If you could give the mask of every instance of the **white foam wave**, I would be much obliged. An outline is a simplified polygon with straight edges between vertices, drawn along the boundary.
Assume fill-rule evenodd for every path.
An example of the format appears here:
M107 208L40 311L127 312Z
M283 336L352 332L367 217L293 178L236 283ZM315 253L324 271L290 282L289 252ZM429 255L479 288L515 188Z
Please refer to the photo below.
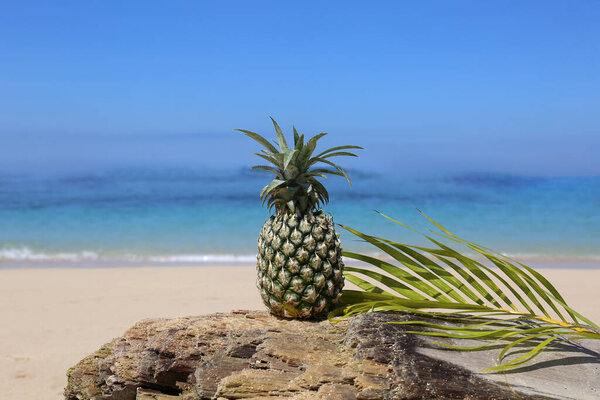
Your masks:
M141 263L145 262L163 264L175 263L178 264L189 263L206 264L253 264L256 260L256 255L213 254L184 254L162 255L136 254L129 253L119 254L104 254L100 252L87 250L75 252L43 252L35 251L25 246L19 247L8 247L0 248L0 262L114 262L124 262Z
M99 255L95 252L91 251L71 252L61 252L53 253L35 252L28 248L23 246L24 247L8 248L4 248L0 249L0 261L95 261L99 259Z
M209 263L220 263L218 264L227 263L253 263L257 260L255 255L228 255L206 254L182 254L180 255L158 256L152 256L148 257L148 261L167 263L171 262L182 263L200 263L204 264Z

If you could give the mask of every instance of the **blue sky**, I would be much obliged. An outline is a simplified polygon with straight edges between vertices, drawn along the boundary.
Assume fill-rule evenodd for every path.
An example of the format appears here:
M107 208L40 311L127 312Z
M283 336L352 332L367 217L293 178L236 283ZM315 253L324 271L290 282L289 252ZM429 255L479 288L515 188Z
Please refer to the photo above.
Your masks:
M253 144L230 130L242 127L271 135L268 114L288 129L293 123L305 133L331 132L325 144L361 144L367 148L358 164L358 168L401 171L478 170L543 175L600 175L600 33L600 1L514 1L325 2L221 1L158 2L146 1L111 2L103 1L3 2L0 8L0 169L71 168L132 163L214 166L251 164Z

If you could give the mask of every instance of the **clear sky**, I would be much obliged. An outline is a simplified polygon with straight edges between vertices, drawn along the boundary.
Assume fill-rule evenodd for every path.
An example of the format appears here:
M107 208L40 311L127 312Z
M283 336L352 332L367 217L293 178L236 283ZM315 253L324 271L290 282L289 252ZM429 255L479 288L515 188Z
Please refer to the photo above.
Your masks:
M72 166L135 162L208 165L250 164L253 144L230 130L244 128L271 134L268 115L274 116L287 129L293 123L305 133L330 132L328 144L361 144L368 148L357 166L398 171L456 169L551 175L600 175L600 1L338 1L320 2L254 1L4 1L0 7L0 168Z

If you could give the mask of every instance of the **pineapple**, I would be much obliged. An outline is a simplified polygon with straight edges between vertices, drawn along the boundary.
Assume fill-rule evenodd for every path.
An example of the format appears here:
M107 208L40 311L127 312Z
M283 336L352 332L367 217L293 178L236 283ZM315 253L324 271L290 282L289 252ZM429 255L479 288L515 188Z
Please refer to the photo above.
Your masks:
M342 150L357 149L362 147L350 145L334 147L313 156L318 140L327 133L321 133L304 142L304 135L299 135L294 126L294 148L289 148L282 132L275 120L271 117L277 136L276 147L259 134L250 131L237 129L265 147L260 153L253 153L272 164L254 166L253 169L265 170L273 173L276 177L259 193L263 203L267 203L269 209L275 208L275 214L265 222L258 239L257 270L257 285L264 303L272 314L287 318L312 318L322 316L336 306L344 284L342 254L339 235L335 230L333 219L320 208L329 201L328 192L317 178L326 178L327 174L342 176L352 183L344 170L329 160L336 156L357 156L353 153ZM333 168L313 167L320 162Z

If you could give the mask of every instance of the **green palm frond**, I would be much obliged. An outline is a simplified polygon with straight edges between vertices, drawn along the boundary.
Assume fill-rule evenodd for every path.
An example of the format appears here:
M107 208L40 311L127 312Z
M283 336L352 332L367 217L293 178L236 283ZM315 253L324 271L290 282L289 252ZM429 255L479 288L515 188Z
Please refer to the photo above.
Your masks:
M390 217L380 213L384 217L422 235L434 246L428 247L403 244L375 236L368 235L346 226L342 227L382 251L394 260L390 262L354 252L344 252L344 256L370 264L366 268L346 267L345 278L362 290L344 290L338 309L330 317L334 319L341 319L361 313L377 311L381 312L404 311L439 320L440 323L424 321L392 322L398 324L424 326L428 331L406 331L413 334L454 339L485 340L482 344L474 346L458 346L441 343L436 344L455 350L477 350L501 343L504 347L499 356L499 365L487 368L486 371L501 371L517 367L532 360L549 346L575 339L600 339L600 327L571 308L551 283L538 272L521 263L494 251L459 237L423 213L434 226L428 233L422 233ZM449 241L462 245L475 252L476 257L471 257L457 251L444 243ZM510 352L518 346L520 350L526 345L527 353L510 359ZM491 263L493 267L485 266L485 261ZM448 321L458 325L447 325Z

